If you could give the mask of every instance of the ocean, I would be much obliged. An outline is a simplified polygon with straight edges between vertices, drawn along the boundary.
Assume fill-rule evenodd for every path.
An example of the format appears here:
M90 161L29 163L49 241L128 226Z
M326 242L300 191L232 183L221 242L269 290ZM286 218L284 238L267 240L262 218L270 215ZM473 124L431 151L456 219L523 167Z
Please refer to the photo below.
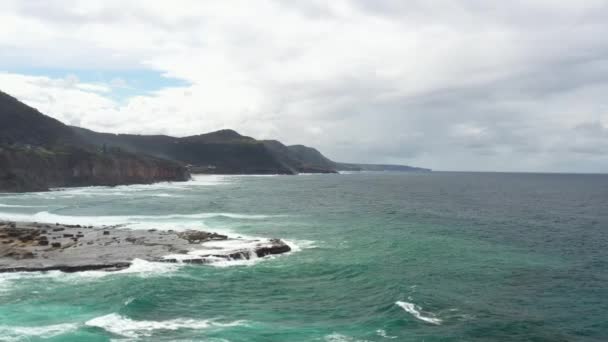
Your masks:
M0 195L0 219L102 225L123 224L132 229L196 229L242 236L286 239L294 249L288 254L244 261L219 262L204 266L152 263L137 259L129 269L112 273L96 271L66 274L60 272L0 274L0 341L479 341L608 341L608 175L473 173L358 173L331 175L269 176L198 176L186 183L62 189L53 192Z

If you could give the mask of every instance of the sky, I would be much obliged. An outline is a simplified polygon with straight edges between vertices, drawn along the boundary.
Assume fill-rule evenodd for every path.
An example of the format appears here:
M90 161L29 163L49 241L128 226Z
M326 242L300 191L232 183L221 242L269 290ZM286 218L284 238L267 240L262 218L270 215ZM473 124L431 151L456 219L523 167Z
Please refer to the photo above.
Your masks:
M1 0L0 5L0 89L64 123L105 132L187 136L228 128L259 139L278 139L287 144L303 144L316 147L332 160L350 162L396 163L446 170L562 172L608 172L608 1L542 0L489 1L485 0L433 0L231 1L27 0Z

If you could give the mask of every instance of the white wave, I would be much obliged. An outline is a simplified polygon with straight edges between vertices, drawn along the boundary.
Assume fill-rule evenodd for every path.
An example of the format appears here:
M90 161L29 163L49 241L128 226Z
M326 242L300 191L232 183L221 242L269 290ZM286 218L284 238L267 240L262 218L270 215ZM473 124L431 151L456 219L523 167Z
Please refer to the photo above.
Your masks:
M165 256L165 259L174 259L180 262L185 262L194 259L201 259L205 260L206 264L217 267L242 266L251 266L263 259L269 259L271 256L259 258L255 252L256 247L261 244L268 243L269 239L256 239L252 240L240 239L226 240L209 241L201 244L201 248L190 252L187 254L177 254ZM245 257L238 259L231 259L226 256L240 252ZM224 255L227 257L222 257Z
M318 248L315 241L311 240L289 240L283 239L283 240L291 249L290 253L300 252L301 251L305 249L313 249Z
M0 273L0 294L4 292L8 292L15 288L19 288L20 285L23 285L24 281L32 280L36 281L37 279L46 278L59 278L62 273L58 271L53 271L49 272L30 272Z
M198 228L205 228L204 222L200 221L204 219L221 218L225 218L247 220L261 220L280 216L274 215L223 213L224 212L212 213L179 214L159 215L137 215L93 216L73 216L54 214L47 211L43 211L32 214L0 212L0 220L23 221L28 221L44 223L52 223L90 225L98 226L105 225L123 225L128 228L135 229L148 229L152 228L161 229L165 228L174 230Z
M30 205L16 205L4 204L0 204L0 207L7 208L31 208L40 207L44 207L46 206Z
M382 329L378 329L376 332L378 335L379 336L384 338L393 339L397 338L397 336L389 336L386 331Z
M154 196L153 192L161 190L169 190L190 191L198 188L228 184L234 182L231 178L219 175L195 175L190 181L182 182L162 182L150 184L121 185L119 186L96 186L68 188L54 188L49 192L41 192L28 194L48 199L63 198L70 198L78 196L88 197L97 196L132 196L136 193L141 193L145 195L150 195Z
M24 326L0 326L0 340L5 341L29 341L33 338L38 338L47 339L74 331L78 329L78 324L65 323L67 324L60 324L44 326L22 327Z
M128 318L114 313L88 320L85 324L88 326L100 328L114 334L130 338L148 337L153 335L155 331L170 330L172 331L182 329L202 329L230 327L246 325L245 321L237 321L226 323L220 323L213 320L202 320L186 319L180 318L171 320L159 321L139 321Z
M70 277L63 277L58 280L79 280L85 278L99 278L117 275L135 275L139 277L145 278L171 274L179 269L182 265L162 262L152 262L141 259L134 259L129 267L118 271L114 271L110 272L101 270L97 271L87 271L69 274Z
M441 324L442 320L438 319L439 318L431 317L435 315L430 314L430 316L426 316L421 313L421 309L416 305L412 303L403 301L397 301L395 304L399 306L407 312L411 314L418 319L429 323L438 325Z
M150 196L156 197L173 198L177 197L181 197L181 196L173 194L165 193L161 193L157 194L154 194Z
M211 241L206 242L200 245L200 249L191 251L186 254L178 254L168 255L163 258L168 259L174 259L181 263L194 259L203 259L207 265L218 267L247 266L252 266L264 260L268 260L280 257L280 255L269 255L262 257L258 257L255 251L261 246L271 244L270 239L252 237L240 235L240 239L235 239ZM306 240L302 240L305 246L301 246L292 241L282 239L291 248L291 252L282 255L286 255L302 251L303 249L314 248L314 241ZM242 254L244 258L232 259L227 256L238 253Z
M364 173L361 171L338 171L339 174L344 175L357 174Z
M333 333L325 336L324 339L327 342L369 342L366 340L361 340L348 336L337 333Z
M109 272L101 270L66 273L60 271L4 273L0 274L0 294L5 293L10 293L13 289L17 289L27 281L36 281L39 279L50 280L64 283L77 284L85 282L94 281L106 277L130 275L142 278L146 278L170 275L181 268L183 265L171 263L159 262L152 262L140 259L134 259L129 267L122 270Z

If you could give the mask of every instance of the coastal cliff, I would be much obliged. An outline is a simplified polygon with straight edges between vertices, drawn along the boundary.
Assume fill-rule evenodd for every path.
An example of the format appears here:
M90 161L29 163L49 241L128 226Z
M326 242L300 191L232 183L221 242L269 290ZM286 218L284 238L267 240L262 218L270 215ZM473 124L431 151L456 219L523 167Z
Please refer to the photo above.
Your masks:
M116 151L104 153L97 153L74 148L65 150L50 150L40 147L0 146L0 191L9 192L44 191L54 187L87 186L108 186L128 184L144 184L162 181L187 181L190 177L186 168L176 163L155 158Z
M164 181L185 181L190 179L189 171L183 164L146 155L127 152L117 148L100 148L88 143L75 134L69 126L47 116L0 91L0 192L44 191L54 187L136 184Z

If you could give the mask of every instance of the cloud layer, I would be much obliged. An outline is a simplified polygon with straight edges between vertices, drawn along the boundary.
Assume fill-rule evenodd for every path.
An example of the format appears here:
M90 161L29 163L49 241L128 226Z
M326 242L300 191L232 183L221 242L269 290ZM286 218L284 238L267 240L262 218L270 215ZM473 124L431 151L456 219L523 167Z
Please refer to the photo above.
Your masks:
M608 5L607 1L557 2L548 0L495 2L476 0L446 1L241 1L10 1L0 3L0 66L0 88L64 122L106 132L157 133L184 136L229 127L252 136L313 145L335 160L350 161L405 163L446 170L471 170L608 172L608 39ZM145 91L128 77L99 82L84 81L78 72L93 70L117 74L143 69L185 82ZM27 70L74 70L61 77ZM117 96L119 90L132 87L127 98Z

